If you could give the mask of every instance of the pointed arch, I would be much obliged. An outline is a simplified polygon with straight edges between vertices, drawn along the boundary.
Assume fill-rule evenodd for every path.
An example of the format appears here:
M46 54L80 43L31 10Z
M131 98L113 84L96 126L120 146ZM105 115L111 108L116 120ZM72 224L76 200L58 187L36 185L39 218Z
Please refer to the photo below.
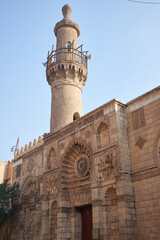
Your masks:
M97 129L97 133L101 133L101 132L106 130L107 128L108 130L108 127L106 123L105 122L101 122L98 127Z
M106 192L105 196L107 204L108 205L112 205L112 206L117 204L117 196L115 188L111 187L112 188L109 188Z
M109 142L110 141L109 138L109 131L108 126L105 122L101 122L98 127L97 130L96 139L97 137L97 148L101 148L106 146Z
M39 194L39 186L38 179L33 175L29 175L24 182L22 187L20 196L20 200L22 204L26 204L35 203L36 200Z

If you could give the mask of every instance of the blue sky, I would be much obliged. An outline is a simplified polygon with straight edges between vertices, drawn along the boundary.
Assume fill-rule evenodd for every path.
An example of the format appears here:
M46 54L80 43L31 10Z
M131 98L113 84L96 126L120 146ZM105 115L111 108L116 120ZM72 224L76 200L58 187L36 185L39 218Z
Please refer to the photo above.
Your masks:
M0 0L0 27L1 31L0 46L0 67L1 85L0 104L1 148L0 161L13 160L13 154L10 150L12 146L16 144L18 136L20 140L20 147L23 146L46 132L49 132L50 122L51 95L50 88L46 80L45 69L42 63L46 61L47 52L51 49L52 44L56 44L56 39L53 32L55 24L62 19L61 9L67 2L72 8L71 19L78 23L81 31L79 39L79 45L83 43L85 49L89 51L92 55L88 70L88 79L83 91L83 113L85 114L111 100L115 98L125 103L150 90L159 85L160 81L160 5L138 4L130 2L126 0L83 0L79 1L71 0L66 1L62 0Z

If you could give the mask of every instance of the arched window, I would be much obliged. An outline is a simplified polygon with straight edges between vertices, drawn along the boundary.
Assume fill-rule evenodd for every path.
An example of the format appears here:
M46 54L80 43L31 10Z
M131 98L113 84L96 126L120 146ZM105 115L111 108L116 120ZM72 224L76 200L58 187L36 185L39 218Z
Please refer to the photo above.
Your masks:
M97 148L101 148L107 146L109 143L109 133L107 124L103 122L101 122L98 127L97 130Z
M80 118L80 114L77 112L75 112L73 116L73 121L79 118Z

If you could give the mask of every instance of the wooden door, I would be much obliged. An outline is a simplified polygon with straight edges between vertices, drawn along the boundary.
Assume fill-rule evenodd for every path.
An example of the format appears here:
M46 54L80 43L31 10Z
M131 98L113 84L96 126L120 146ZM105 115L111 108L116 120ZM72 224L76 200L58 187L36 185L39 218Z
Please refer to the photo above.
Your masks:
M92 206L85 206L87 207L83 207L82 210L82 240L92 240Z

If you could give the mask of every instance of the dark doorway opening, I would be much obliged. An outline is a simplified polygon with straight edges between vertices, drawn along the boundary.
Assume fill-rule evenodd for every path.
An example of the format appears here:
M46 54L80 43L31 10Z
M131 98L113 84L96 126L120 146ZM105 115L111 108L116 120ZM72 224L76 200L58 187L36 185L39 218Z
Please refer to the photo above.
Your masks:
M92 207L91 205L87 205L89 206L82 207L81 211L82 215L82 240L92 240Z

